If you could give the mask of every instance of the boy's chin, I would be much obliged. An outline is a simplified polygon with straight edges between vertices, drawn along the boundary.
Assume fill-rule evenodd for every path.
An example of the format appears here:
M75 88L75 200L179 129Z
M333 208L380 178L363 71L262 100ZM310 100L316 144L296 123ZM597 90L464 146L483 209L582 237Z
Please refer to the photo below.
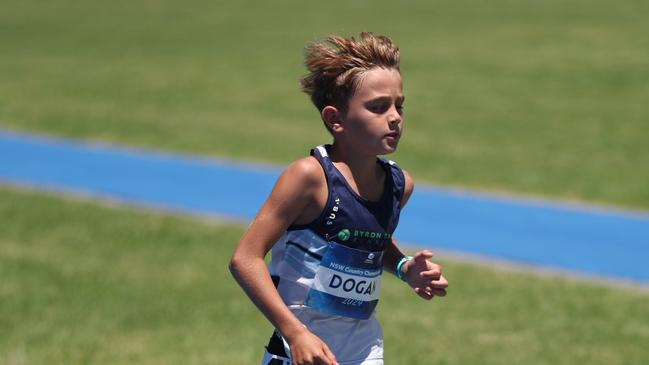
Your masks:
M396 144L392 145L382 146L382 152L381 152L376 155L388 155L393 153L396 152L397 148L397 145Z

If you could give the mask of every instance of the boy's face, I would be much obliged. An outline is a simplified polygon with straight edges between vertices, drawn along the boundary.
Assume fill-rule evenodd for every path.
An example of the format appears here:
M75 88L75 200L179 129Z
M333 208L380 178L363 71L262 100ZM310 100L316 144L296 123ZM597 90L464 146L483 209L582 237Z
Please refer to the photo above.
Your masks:
M343 139L352 147L362 149L359 152L375 155L382 155L391 153L396 150L403 129L403 106L404 100L401 76L398 70L394 69L374 68L364 73L359 81L357 90L349 100L346 112L341 116L342 128L337 137Z

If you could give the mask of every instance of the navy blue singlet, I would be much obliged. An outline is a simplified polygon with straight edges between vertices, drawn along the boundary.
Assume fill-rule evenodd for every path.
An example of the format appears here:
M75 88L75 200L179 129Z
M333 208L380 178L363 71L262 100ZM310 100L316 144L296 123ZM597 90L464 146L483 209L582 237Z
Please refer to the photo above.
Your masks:
M378 157L377 162L386 172L383 194L378 201L368 201L359 196L350 186L329 158L328 151L329 146L318 146L310 152L320 163L325 173L328 189L327 203L319 217L309 224L290 227L273 248L269 270L278 282L278 290L287 305L305 305L322 312L360 319L368 319L378 301L383 253L397 225L404 191L404 174L395 163Z
M377 162L386 172L383 194L378 201L368 201L359 196L350 186L329 158L327 144L311 149L311 155L318 160L324 171L327 180L328 192L327 202L320 216L309 224L291 226L273 247L269 271L280 295L287 306L311 331L324 340L339 360L361 356L365 359L382 359L383 354L381 329L374 317L374 310L378 302L380 290L380 280L383 269L383 254L398 224L405 182L403 171L393 161L377 158ZM268 359L278 359L286 355L282 349L286 344L276 332L268 346L266 355ZM340 333L347 333L348 337L341 337Z

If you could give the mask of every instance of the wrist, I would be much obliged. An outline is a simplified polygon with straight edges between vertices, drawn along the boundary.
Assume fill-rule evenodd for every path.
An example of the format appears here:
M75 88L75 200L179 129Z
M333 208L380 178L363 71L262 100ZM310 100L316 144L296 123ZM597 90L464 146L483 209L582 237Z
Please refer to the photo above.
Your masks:
M308 332L308 330L301 322L298 326L293 326L290 328L280 332L282 336L288 343L292 343L294 340L303 336L305 332Z
M404 270L406 265L408 261L412 260L414 258L411 256L403 256L397 263L395 267L395 274L400 280L405 281L406 281L405 274L406 271Z

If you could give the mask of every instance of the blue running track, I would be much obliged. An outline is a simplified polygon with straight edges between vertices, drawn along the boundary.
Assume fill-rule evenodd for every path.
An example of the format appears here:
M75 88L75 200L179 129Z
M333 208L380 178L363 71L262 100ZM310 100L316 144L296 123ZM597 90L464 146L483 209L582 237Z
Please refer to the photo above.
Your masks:
M403 214L396 238L412 245L475 255L573 272L607 279L631 281L649 285L649 215L645 214L530 200L520 200L418 185ZM161 153L111 146L75 142L0 131L0 182L120 200L125 202L198 214L214 215L244 221L252 219L281 171L279 168L197 157Z

